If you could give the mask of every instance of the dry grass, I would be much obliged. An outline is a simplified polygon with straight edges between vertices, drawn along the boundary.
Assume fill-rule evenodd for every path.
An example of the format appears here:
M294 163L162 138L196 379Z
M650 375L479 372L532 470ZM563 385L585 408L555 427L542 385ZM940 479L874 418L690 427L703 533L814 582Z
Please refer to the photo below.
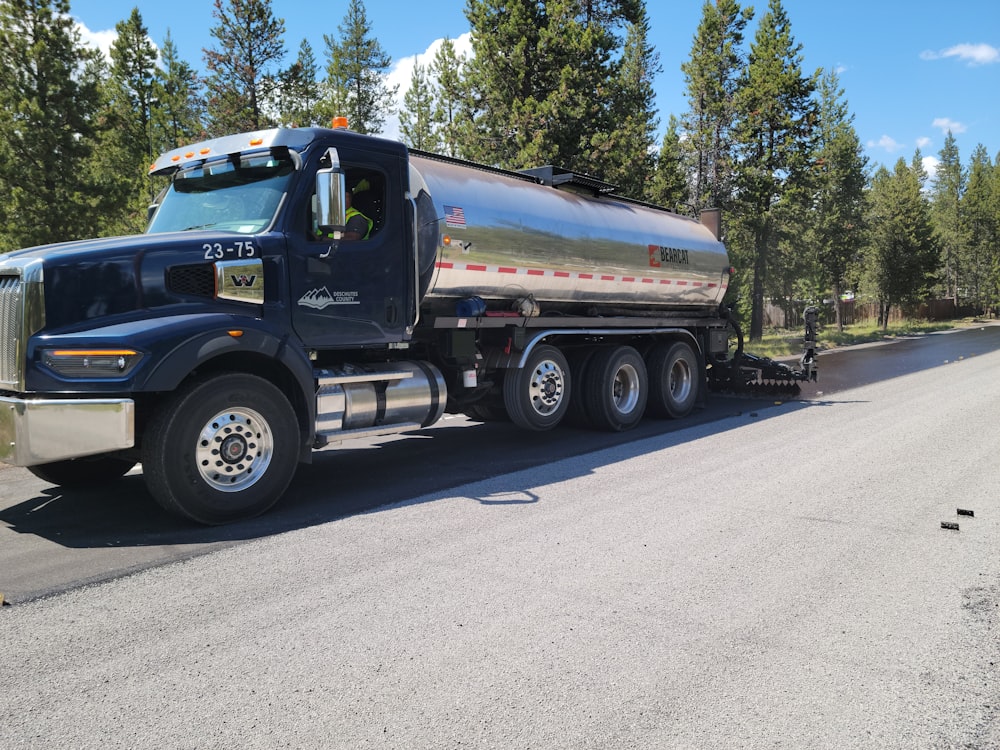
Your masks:
M895 324L891 324L885 331L873 321L846 326L842 333L833 325L821 326L818 335L818 350L821 351L843 346L889 340L973 325L980 321L971 318L951 321L939 321L905 320ZM753 354L777 359L800 355L802 351L803 337L804 331L794 331L786 329L772 329L765 332L762 341L745 341L744 349Z

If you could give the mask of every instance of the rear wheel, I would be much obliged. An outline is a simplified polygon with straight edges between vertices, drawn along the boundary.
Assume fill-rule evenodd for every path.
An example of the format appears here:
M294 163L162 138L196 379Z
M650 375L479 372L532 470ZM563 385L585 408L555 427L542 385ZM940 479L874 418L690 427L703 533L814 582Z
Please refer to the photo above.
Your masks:
M612 431L624 431L633 428L643 418L648 396L648 381L645 363L638 351L629 346L616 346L602 349L595 353L588 366L582 387L586 411L594 428Z
M587 368L595 352L595 348L589 347L571 350L567 355L573 386L571 390L567 412L562 422L573 427L583 428L592 427L592 423L587 413L584 401L584 390L582 385L585 381Z
M136 461L115 456L98 456L65 460L27 467L30 472L44 481L67 488L86 487L94 487L109 484L119 479L135 466Z
M277 387L259 377L240 374L221 374L196 381L161 407L147 427L143 444L143 469L147 485L156 500L169 511L204 524L220 524L257 515L270 508L285 491L297 468L299 433L295 414L287 398Z
M565 356L554 346L542 345L535 348L530 354L524 368L508 370L504 379L504 403L511 421L522 428L538 431L554 428L562 419L568 409L570 392L570 370Z
M649 376L650 388L648 407L651 416L662 418L680 418L688 415L693 409L698 398L701 379L698 358L691 346L684 342L660 343L653 347L648 354L646 362Z

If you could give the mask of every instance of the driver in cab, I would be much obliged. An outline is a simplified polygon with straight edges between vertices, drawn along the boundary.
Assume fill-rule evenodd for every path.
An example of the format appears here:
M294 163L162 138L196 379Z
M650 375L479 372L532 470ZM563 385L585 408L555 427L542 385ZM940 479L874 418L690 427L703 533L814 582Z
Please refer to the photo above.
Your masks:
M369 238L373 225L373 221L360 211L353 207L352 203L353 199L353 191L348 191L345 193L346 217L346 227L340 238L346 240L363 240Z

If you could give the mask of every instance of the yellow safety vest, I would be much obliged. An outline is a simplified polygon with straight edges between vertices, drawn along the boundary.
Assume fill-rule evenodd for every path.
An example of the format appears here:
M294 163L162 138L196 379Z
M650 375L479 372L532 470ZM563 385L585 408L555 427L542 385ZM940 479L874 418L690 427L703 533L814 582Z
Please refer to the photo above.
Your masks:
M353 207L347 209L345 216L345 221L349 221L354 216L360 216L366 220L368 228L367 230L361 239L368 239L374 223L372 219L363 214L352 206Z

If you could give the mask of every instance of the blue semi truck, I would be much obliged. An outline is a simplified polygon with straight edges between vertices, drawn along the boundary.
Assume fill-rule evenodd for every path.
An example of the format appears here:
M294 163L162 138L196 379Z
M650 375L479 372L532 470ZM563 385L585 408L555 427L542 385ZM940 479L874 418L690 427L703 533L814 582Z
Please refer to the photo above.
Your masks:
M809 341L801 370L743 357L738 331L721 302L732 272L714 212L701 222L615 195L612 187L592 177L549 167L517 173L407 149L403 144L334 128L278 129L221 137L165 153L149 172L170 178L151 208L148 230L141 235L70 242L10 252L0 257L0 461L27 468L42 479L67 487L116 481L139 462L149 491L164 508L199 523L219 524L260 514L280 499L301 461L347 440L422 429L451 411L480 420L505 419L527 430L548 430L567 420L605 430L628 430L644 417L683 418L713 387L745 386L769 380L784 388L816 375ZM367 239L347 240L348 199L372 223Z

